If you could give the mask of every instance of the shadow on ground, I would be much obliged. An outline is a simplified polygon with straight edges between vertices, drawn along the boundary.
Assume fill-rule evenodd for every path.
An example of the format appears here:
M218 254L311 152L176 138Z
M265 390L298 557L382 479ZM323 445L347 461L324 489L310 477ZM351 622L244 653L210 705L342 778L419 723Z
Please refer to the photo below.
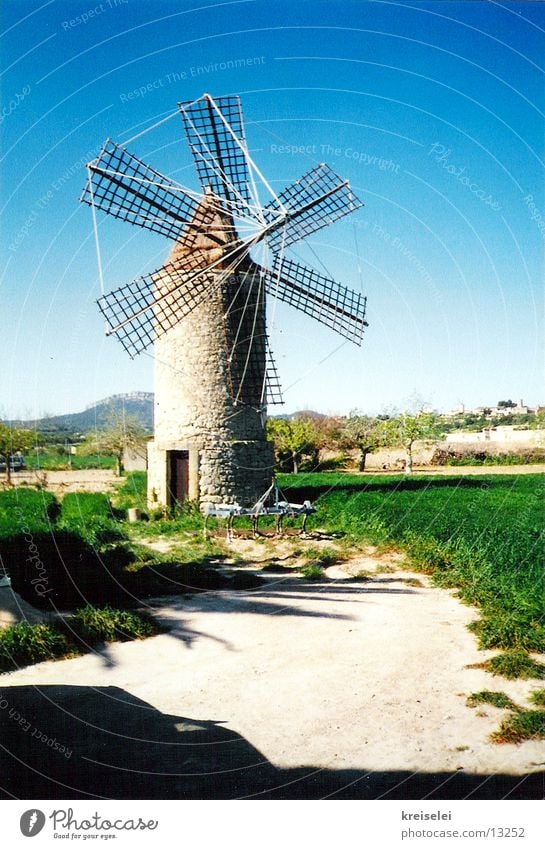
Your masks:
M543 798L545 772L524 776L447 773L370 772L363 770L327 770L308 767L277 769L251 743L225 726L228 716L205 720L165 714L123 690L115 687L96 688L71 686L17 687L3 686L0 691L0 795L4 798L39 799L71 799L94 798L117 799L230 799L251 797L259 799L319 799L328 797L340 799L498 799L502 798L533 799Z
M420 475L416 477L395 477L388 481L376 480L371 477L362 476L361 480L345 482L341 479L331 482L308 484L304 480L300 485L296 482L292 482L290 486L285 486L282 491L288 500L300 501L307 500L316 501L320 496L341 491L348 496L357 493L386 493L406 491L418 492L448 488L461 489L481 489L485 487L489 489L504 489L506 485L505 477L498 475L494 478L489 476L485 483L478 476L474 478L454 475L436 478ZM487 467L483 466L482 476L487 475Z

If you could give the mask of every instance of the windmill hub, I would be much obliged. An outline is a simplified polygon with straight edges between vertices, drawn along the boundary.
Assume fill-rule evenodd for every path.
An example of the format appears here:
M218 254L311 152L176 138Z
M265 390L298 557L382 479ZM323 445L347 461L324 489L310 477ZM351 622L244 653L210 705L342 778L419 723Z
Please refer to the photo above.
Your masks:
M362 206L351 190L326 164L320 164L277 195L252 160L246 146L239 98L230 96L216 99L207 94L195 101L178 105L203 192L200 199L108 139L97 158L87 166L89 176L81 200L117 218L164 235L175 242L164 267L101 296L98 303L108 325L107 334L115 334L132 357L154 344L155 360L155 434L148 451L148 489L150 502L169 506L190 497L204 509L219 503L254 504L270 486L274 465L272 444L266 441L266 406L281 401L278 377L269 347L266 325L266 295L283 301L360 345L365 323L365 298L308 267L287 258L285 251L293 244ZM257 182L263 185L272 198L262 207L257 191ZM252 259L249 252L263 248L264 262Z

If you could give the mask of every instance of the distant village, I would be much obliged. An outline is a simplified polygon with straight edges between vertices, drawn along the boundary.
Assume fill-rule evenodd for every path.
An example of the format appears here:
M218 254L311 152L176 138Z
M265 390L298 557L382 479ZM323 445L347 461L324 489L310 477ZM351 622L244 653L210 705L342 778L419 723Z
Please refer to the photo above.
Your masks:
M449 417L471 414L479 417L492 418L499 418L516 415L534 415L545 410L545 405L539 406L527 406L521 398L517 403L510 400L506 401L501 401L495 406L482 406L468 409L462 404L448 413L438 413L438 415Z

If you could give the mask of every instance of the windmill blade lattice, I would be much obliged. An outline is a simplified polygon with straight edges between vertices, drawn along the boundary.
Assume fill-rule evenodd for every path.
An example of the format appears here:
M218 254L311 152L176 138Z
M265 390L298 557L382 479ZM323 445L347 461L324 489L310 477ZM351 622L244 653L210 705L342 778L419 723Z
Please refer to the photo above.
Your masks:
M269 294L277 296L281 300L332 329L339 334L350 341L360 344L367 324L365 320L366 306L366 298L360 294L338 284L332 279L321 274L306 266L276 255L272 270L266 273L266 288Z
M188 221L193 220L199 203L188 195L181 186L148 166L123 148L107 139L96 160L88 164L89 177L81 197L81 201L102 210L110 215L164 235L173 240L179 239Z
M108 333L115 334L132 357L147 349L153 341L169 333L217 291L232 301L224 316L224 332L229 351L228 389L235 402L256 406L281 402L278 373L270 352L265 325L265 294L278 298L360 345L365 321L365 298L308 267L285 258L284 249L363 206L349 186L325 164L318 165L276 196L247 151L239 98L231 96L215 99L205 94L195 102L178 104L203 193L200 197L149 166L122 147L107 139L98 157L88 165L88 180L80 200L114 217L167 236L176 243L167 262L159 269L101 296L98 304L108 324ZM272 250L274 261L271 269L252 262L250 251L262 241ZM261 181L274 198L260 208L255 183ZM253 231L244 239L237 233L235 221L241 221ZM243 280L244 297L239 296Z
M266 220L269 225L267 235L268 244L273 251L278 251L291 245L361 207L362 203L353 194L347 181L343 181L324 163L310 171L280 194L277 201L269 203L264 211ZM279 216L278 203L284 210Z
M210 191L227 202L229 211L246 216L252 207L249 189L249 179L242 116L239 98L234 96L221 97L214 101L210 96L206 95L196 101L179 104L187 139L194 159L200 183L204 191Z
M205 272L198 272L188 280L187 272L172 264L168 263L160 269L136 279L98 299L98 305L108 325L108 335L114 333L130 356L134 357L149 348L155 339L166 333L202 303L210 293L210 285Z

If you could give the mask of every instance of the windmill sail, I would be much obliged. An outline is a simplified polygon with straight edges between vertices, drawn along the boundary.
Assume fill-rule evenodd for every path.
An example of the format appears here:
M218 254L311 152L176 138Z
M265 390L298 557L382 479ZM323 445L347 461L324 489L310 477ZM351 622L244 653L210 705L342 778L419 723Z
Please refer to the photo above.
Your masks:
M180 237L188 220L194 217L198 204L181 186L145 164L123 148L108 139L97 158L88 167L89 177L80 200L113 216L174 239Z
M267 225L267 238L270 248L274 251L279 251L315 232L363 206L361 202L353 193L348 182L342 180L325 164L321 164L309 172L278 195L278 200L285 211L279 208L276 201L269 203L264 209Z
M107 139L98 157L88 165L88 179L80 200L115 217L166 236L176 242L164 266L102 296L97 302L108 324L108 334L115 334L133 358L181 322L207 300L220 293L225 307L222 317L229 342L229 365L225 373L234 402L262 406L265 392L268 403L282 402L277 370L269 350L265 324L265 293L278 298L357 344L361 344L365 322L366 298L312 269L285 258L283 250L363 206L348 184L325 164L318 165L276 196L248 155L239 97L229 96L214 99L206 93L194 102L178 104L203 193L198 199L180 185L149 166L122 147ZM274 257L272 269L261 268L250 260L249 251L260 242L266 242ZM275 197L265 208L257 208L252 173L256 173ZM234 221L244 224L239 235Z
M368 325L365 320L366 298L308 267L277 255L274 262L272 270L266 272L265 283L267 293L294 307L332 329L340 335L357 344L361 344L364 327Z
M213 100L208 94L201 98L192 102L179 104L187 139L194 159L199 179L204 191L210 191L225 201L227 210L238 215L247 215L252 212L252 203L249 191L249 176L245 153L246 148L239 97L227 96Z

